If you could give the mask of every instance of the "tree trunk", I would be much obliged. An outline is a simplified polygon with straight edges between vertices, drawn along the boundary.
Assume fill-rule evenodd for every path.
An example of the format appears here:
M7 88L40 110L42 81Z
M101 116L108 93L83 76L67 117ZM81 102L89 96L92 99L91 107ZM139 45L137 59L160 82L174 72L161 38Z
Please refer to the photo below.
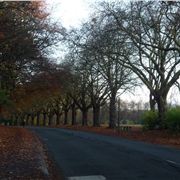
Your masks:
M40 124L40 113L38 111L37 116L37 124L35 125L39 126Z
M2 107L0 105L0 119L3 118L2 111Z
M49 118L48 122L48 126L51 126L52 124L52 119L53 115L50 113L48 117Z
M76 123L76 107L74 102L71 107L72 113L72 125L76 125L77 121Z
M150 109L151 111L155 111L155 106L156 102L154 97L150 91L149 101L150 105Z
M159 124L158 124L160 129L164 128L163 127L163 122L165 119L165 114L167 110L167 104L166 97L167 99L167 94L163 94L165 95L158 96L156 100L158 108L158 116Z
M64 113L64 125L67 125L68 121L68 110L65 110Z
M24 112L21 116L21 125L23 125L24 127L25 123L25 115Z
M11 118L10 116L12 123L11 125L14 125L13 121L14 123L14 116L15 115L11 114Z
M88 111L87 109L80 110L82 111L82 126L87 126L88 125L87 121Z
M46 126L46 113L43 113L43 126Z
M18 115L15 115L15 122L14 123L16 126L19 125L18 120L19 122L18 118L19 119Z
M60 117L61 117L60 113L56 113L56 125L60 125Z
M31 126L35 125L34 124L34 118L35 118L33 113L32 115L31 113Z
M109 113L109 119L110 117L109 122L109 127L111 128L115 128L116 126L116 94L112 94L110 98L110 102Z
M26 125L30 125L29 118L30 120L30 114L27 114L26 119Z
M95 105L94 107L93 105L93 126L95 127L99 127L100 126L100 122L99 118L100 114L100 106L99 105Z
M35 125L35 118L34 114L31 114L31 125Z

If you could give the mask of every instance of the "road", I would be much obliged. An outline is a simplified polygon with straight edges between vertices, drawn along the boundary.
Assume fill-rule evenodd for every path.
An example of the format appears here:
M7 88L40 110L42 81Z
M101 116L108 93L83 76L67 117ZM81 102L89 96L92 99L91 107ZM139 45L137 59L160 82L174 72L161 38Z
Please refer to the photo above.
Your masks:
M165 146L154 145L146 143L127 140L126 139L94 134L92 133L81 132L70 130L61 129L53 128L29 128L36 133L44 140L58 165L63 171L66 177L81 176L98 175L102 175L108 180L130 180L134 179L141 180L139 179L156 180L180 180L180 150L178 149L165 147Z

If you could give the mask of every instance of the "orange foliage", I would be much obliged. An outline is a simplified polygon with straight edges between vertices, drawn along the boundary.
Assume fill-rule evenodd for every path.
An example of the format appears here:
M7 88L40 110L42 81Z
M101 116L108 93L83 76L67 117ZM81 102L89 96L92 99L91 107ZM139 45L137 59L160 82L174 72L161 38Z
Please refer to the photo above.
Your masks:
M42 20L43 19L47 18L48 15L49 17L49 13L45 12L45 8L46 6L45 1L31 1L31 4L29 4L29 9L31 9L34 17L35 17Z

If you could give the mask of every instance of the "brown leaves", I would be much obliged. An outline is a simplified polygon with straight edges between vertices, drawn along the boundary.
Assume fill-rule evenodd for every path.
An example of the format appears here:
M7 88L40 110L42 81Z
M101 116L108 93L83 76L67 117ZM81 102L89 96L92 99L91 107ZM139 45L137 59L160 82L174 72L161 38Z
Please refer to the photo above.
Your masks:
M13 128L0 126L0 179L4 178L9 179L54 179L49 177L53 176L46 173L50 172L49 171L49 164L47 155L44 150L43 145L42 145L37 137L27 130L23 128Z

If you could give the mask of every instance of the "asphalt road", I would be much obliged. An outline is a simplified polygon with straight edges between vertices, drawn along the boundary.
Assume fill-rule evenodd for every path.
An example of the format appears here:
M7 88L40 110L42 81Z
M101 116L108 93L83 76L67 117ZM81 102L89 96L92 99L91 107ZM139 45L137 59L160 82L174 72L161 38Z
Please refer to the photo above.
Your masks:
M30 128L35 132L44 140L58 165L63 171L66 177L78 176L99 175L105 176L107 180L129 180L133 179L141 180L139 179L158 180L180 180L180 150L163 146L155 145L118 138L94 134L92 133L80 132L69 130L49 128Z

